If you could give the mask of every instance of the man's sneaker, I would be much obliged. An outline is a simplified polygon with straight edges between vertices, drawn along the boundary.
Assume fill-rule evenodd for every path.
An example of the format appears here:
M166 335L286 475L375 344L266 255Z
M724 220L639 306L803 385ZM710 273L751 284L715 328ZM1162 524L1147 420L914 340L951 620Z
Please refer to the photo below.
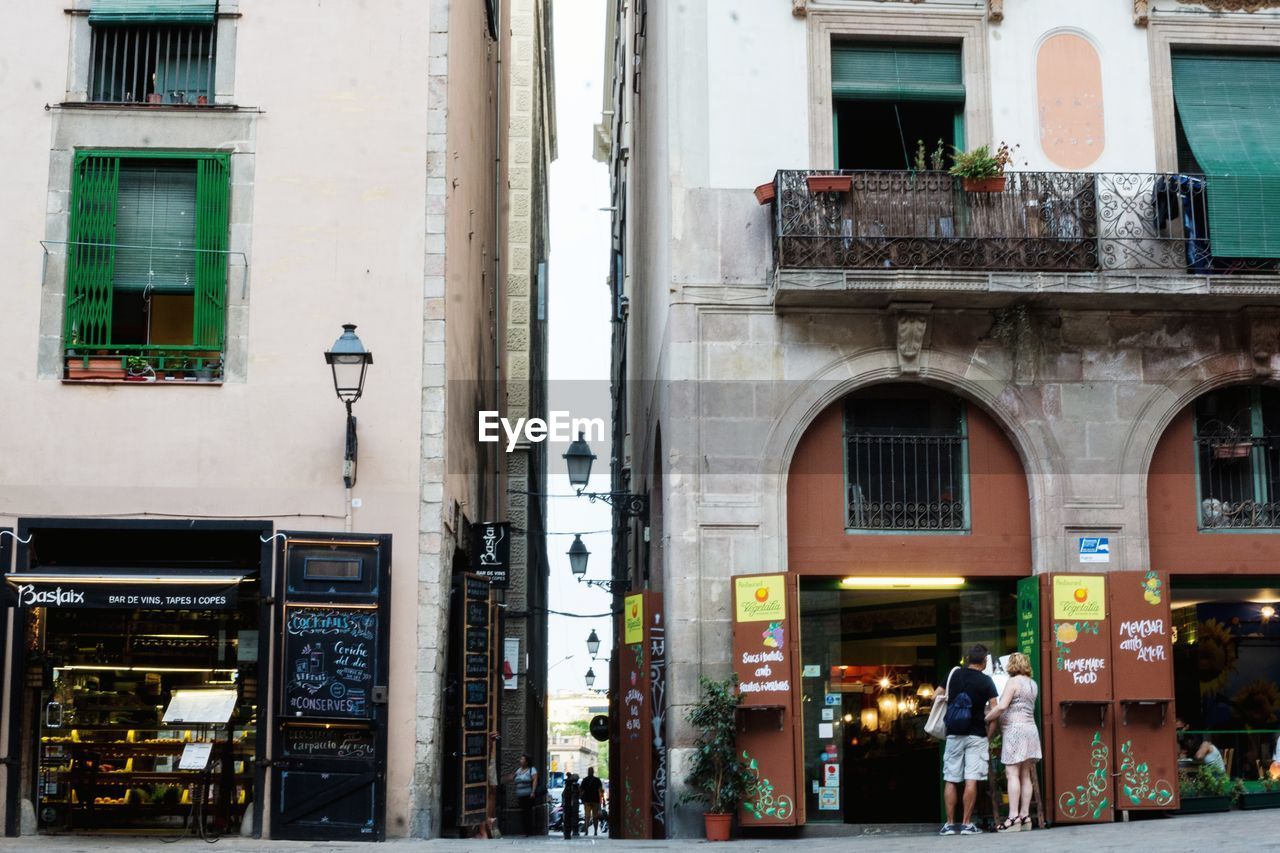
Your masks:
M960 827L959 834L966 835L981 834L982 830L972 823L964 824Z
M943 825L939 833L940 836L956 835L959 834L959 830L956 825L948 823Z

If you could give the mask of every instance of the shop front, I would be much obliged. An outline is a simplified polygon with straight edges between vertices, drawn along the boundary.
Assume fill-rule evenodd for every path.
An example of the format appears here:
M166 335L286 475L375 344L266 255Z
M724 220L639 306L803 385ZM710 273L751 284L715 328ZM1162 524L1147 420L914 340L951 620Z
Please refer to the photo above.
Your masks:
M290 798L280 770L292 753L322 759L331 739L374 761L377 738L364 720L379 684L376 633L366 643L360 624L341 632L335 617L349 614L317 611L315 602L327 604L359 575L339 551L353 549L326 536L314 549L313 599L290 609L296 591L277 589L276 557L284 567L291 534L277 534L263 522L131 522L77 519L37 519L20 522L16 566L5 575L7 602L13 615L8 690L8 754L5 834L17 834L22 800L34 806L37 832L176 834L264 833L288 838L291 826L282 807ZM353 730L319 738L305 723L332 729L338 718L360 718ZM305 809L318 822L332 806L319 800ZM366 810L360 821L370 835L378 825L377 813ZM269 786L267 768L278 768Z

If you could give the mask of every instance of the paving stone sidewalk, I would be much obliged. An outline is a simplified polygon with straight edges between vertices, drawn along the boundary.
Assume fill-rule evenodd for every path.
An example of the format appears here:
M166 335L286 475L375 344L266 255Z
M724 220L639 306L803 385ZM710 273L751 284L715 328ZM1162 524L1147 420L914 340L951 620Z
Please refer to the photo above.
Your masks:
M700 840L642 841L615 841L604 838L508 838L490 841L436 839L427 841L398 839L376 846L358 843L312 843L223 838L214 846L193 838L165 845L158 837L85 837L0 838L0 850L47 853L74 853L220 850L237 853L292 853L304 850L320 850L332 853L499 853L528 850L546 853L600 852L711 850L721 853L784 853L789 850L802 850L806 853L909 853L959 853L964 850L987 851L1086 851L1090 853L1171 853L1212 850L1216 853L1238 853L1280 849L1280 813L1263 810L1212 815L1174 817L1095 826L1061 827L1043 831L961 837L890 834L774 840L747 839L713 847Z

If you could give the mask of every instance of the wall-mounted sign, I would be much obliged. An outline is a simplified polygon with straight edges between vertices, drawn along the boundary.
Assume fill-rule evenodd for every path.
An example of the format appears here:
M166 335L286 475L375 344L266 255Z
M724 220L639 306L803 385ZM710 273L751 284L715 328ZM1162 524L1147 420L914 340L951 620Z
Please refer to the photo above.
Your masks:
M635 594L626 597L624 601L624 644L631 645L642 643L644 638L644 603L642 594Z
M172 582L140 583L126 576L117 581L96 577L93 582L77 581L74 576L43 577L39 579L24 578L20 572L7 575L7 595L18 608L44 607L57 609L88 608L227 610L237 608L238 578L215 584L204 583L199 577L193 581L190 576L175 576Z
M1105 537L1079 537L1079 547L1078 551L1080 563L1110 563L1110 556L1109 539Z
M1105 577L1101 575L1054 575L1052 579L1053 620L1100 620L1106 617Z
M503 681L505 690L518 690L518 675L519 669L518 665L520 652L520 638L505 638L504 643Z
M735 578L735 622L778 621L786 618L784 575L762 575L760 576L744 576Z
M489 581L494 587L505 588L509 587L510 545L510 522L485 522L471 525L471 569L472 573Z
M463 826L479 825L486 819L488 804L488 750L481 751L478 743L472 745L472 739L488 739L492 729L491 687L494 683L495 648L491 584L488 578L471 574L463 578L464 605L465 665L462 683L462 740L464 744L460 773L462 784L459 824Z
M593 738L599 742L603 742L609 740L609 718L605 715L596 715L590 722L589 731Z

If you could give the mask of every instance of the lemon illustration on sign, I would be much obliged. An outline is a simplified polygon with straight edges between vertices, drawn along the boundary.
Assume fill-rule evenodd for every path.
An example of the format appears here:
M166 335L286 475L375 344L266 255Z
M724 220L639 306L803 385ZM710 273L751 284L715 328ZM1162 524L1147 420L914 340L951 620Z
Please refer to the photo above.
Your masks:
M1079 587L1074 592L1074 597L1077 602L1085 602L1088 598L1088 590L1084 587Z
M767 588L761 585L755 592L755 597L758 602L763 603L769 598L769 592Z
M635 619L638 615L638 605L633 603L631 609L631 617Z
M1075 625L1070 623L1063 623L1058 626L1056 634L1057 641L1064 644L1069 644L1075 641L1078 637L1078 631Z

